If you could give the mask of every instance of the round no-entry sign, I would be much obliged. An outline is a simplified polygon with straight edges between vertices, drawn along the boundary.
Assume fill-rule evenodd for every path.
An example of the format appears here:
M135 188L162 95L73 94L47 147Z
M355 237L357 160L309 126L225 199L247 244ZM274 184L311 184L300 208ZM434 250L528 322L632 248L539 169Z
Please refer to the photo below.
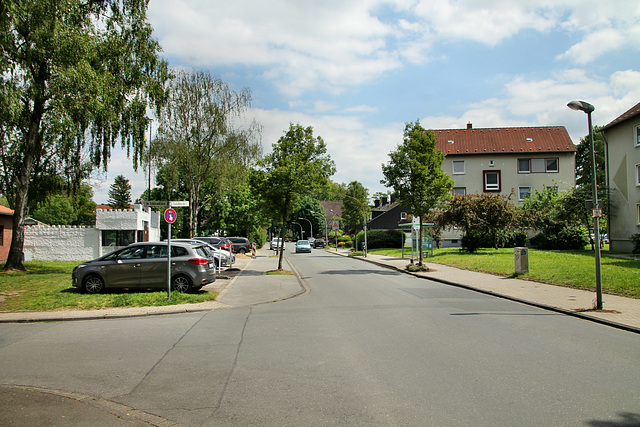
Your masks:
M164 218L167 223L174 223L177 217L176 211L174 209L170 208L169 208L165 210L164 214Z

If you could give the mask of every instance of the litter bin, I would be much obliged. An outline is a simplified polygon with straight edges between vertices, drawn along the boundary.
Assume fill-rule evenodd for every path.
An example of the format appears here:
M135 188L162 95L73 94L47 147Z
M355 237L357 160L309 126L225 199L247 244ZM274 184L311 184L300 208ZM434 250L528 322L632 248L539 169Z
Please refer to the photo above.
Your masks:
M523 274L527 273L529 269L528 262L528 248L524 247L515 247L514 253L515 263L515 274Z

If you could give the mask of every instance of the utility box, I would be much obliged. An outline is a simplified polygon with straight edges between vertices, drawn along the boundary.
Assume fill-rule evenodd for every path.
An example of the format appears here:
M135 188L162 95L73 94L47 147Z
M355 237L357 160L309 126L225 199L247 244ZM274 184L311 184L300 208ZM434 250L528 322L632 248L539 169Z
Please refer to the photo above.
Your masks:
M514 253L515 263L515 274L524 274L529 271L528 254L528 248L524 247L515 247Z

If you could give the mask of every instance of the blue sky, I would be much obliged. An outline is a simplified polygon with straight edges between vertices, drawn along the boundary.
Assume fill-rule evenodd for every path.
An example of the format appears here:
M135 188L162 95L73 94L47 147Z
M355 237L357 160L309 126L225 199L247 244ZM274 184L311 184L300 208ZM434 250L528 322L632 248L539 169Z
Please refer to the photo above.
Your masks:
M248 87L254 96L247 120L255 119L263 125L262 141L265 155L292 122L314 127L314 134L323 138L338 169L332 180L342 182L360 181L373 193L386 190L380 183L381 165L401 140L405 123L418 119L426 129L463 128L471 121L475 128L492 127L565 125L575 143L588 132L585 114L567 109L566 103L576 98L594 104L593 122L602 126L640 102L640 1L632 0L603 1L599 0L323 0L240 0L150 0L149 17L171 67L206 69L237 90ZM113 178L121 173L131 181L134 200L147 187L146 171L134 172L124 152L115 152L107 173L98 174L93 181L96 203L106 202Z

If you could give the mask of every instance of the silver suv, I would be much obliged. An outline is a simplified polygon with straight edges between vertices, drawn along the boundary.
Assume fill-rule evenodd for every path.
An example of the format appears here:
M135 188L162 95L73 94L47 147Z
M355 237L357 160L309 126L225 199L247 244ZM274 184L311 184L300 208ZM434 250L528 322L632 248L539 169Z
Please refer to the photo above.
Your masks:
M83 263L75 267L72 273L72 283L74 287L79 287L85 292L94 294L102 292L107 288L167 288L167 242L141 242L131 244L124 248L110 253L97 259ZM180 292L188 292L196 290L216 279L214 263L202 245L177 242L171 244L171 286L173 290Z

